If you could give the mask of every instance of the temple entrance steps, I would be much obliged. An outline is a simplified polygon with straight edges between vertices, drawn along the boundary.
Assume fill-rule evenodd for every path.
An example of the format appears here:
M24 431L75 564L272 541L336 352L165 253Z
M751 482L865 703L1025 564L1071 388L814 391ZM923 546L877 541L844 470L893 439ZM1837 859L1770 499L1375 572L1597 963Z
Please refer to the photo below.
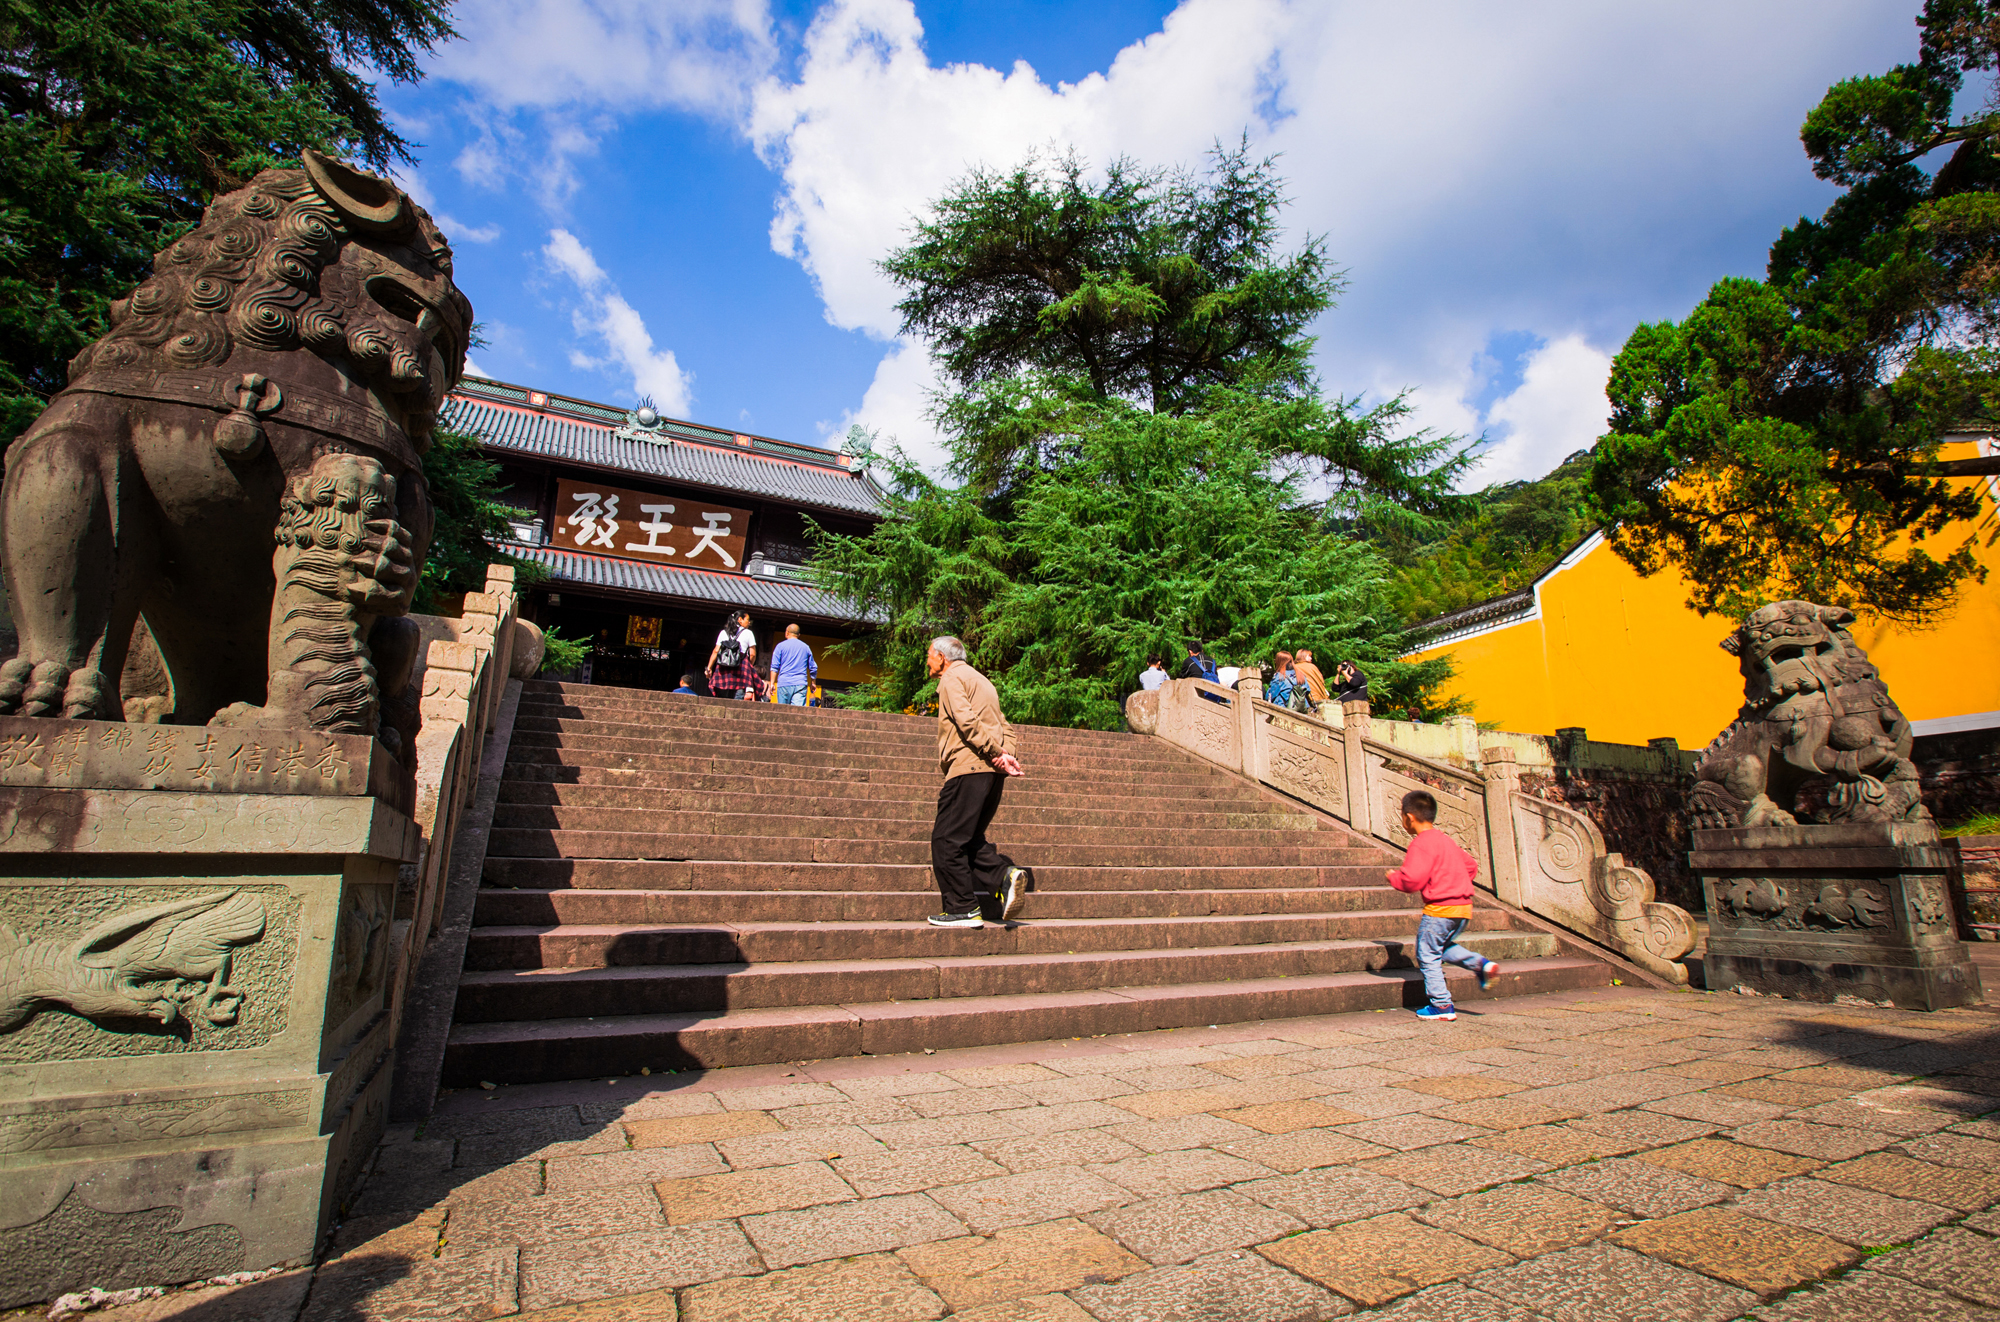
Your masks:
M602 1076L1060 1038L1421 1004L1421 986L1410 958L1417 902L1385 885L1396 853L1150 737L1017 726L1027 778L1011 782L990 835L1037 879L1011 924L972 931L929 928L922 920L939 906L927 859L937 780L934 718L808 709L537 681L526 685L510 746L444 1067L446 1086ZM1482 903L1464 941L1506 967L1487 997L1605 985L1614 971L1505 909ZM1468 975L1453 972L1454 993L1467 1002L1482 998Z

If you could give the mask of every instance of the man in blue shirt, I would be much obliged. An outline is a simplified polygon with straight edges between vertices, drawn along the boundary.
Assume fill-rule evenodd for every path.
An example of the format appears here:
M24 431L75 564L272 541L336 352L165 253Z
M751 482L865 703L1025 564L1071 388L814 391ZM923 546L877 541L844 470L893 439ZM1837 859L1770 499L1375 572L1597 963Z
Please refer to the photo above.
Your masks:
M791 624L786 627L784 640L772 652L772 682L775 690L774 701L778 704L805 706L808 684L817 674L816 660L810 647L799 638L799 625Z

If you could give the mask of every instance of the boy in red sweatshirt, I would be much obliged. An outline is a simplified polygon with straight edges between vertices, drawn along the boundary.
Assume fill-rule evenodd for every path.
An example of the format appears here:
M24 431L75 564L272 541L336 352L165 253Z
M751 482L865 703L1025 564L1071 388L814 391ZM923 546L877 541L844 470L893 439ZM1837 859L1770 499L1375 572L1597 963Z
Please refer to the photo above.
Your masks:
M1421 1019L1455 1020L1456 1014L1441 966L1446 961L1473 969L1483 991L1498 970L1497 964L1455 943L1471 916L1476 860L1444 832L1435 828L1436 800L1426 791L1411 791L1401 802L1402 823L1411 837L1403 867L1385 874L1395 889L1420 895L1425 902L1417 939L1417 962L1424 980L1429 1003L1416 1012Z

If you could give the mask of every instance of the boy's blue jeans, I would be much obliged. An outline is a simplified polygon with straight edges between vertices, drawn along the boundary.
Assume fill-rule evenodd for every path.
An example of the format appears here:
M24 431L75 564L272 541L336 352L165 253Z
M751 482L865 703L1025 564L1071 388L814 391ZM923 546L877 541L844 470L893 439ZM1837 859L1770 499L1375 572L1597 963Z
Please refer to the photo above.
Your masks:
M1441 964L1448 962L1476 970L1485 964L1485 957L1455 943L1469 920L1424 916L1420 919L1416 957L1431 1005L1438 1008L1451 1007L1452 1002Z

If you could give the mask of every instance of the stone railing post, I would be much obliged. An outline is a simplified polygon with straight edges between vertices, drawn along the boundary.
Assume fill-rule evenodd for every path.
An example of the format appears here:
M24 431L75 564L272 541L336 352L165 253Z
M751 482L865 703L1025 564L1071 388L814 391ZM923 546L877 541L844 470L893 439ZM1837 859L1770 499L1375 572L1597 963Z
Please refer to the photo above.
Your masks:
M1376 832L1379 810L1372 802L1368 788L1367 756L1362 743L1370 734L1370 703L1364 699L1345 701L1341 703L1344 736L1343 741L1347 786L1347 800L1351 811L1350 825L1364 834Z
M1489 746L1483 750L1484 802L1492 871L1491 884L1496 897L1506 904L1524 907L1516 826L1513 811L1513 797L1519 786L1518 764L1514 750L1504 746Z
M1262 738L1262 723L1254 709L1254 702L1263 697L1262 672L1259 667L1243 667L1235 687L1235 711L1238 728L1238 742L1242 773L1254 780L1262 781L1268 778L1268 742Z

